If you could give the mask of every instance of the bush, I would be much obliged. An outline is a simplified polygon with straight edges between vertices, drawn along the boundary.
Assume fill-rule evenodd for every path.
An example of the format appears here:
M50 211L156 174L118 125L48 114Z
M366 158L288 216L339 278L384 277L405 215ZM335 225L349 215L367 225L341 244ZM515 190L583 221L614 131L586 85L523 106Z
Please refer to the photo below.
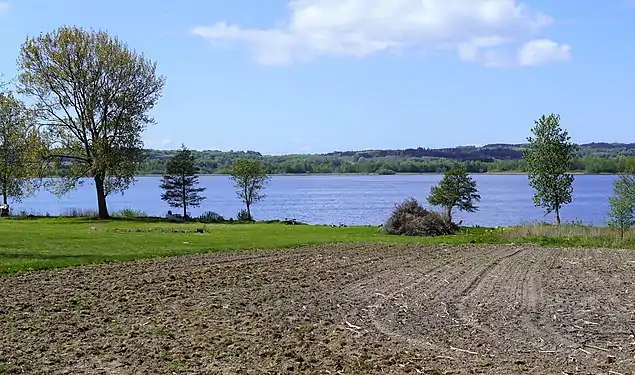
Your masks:
M379 175L394 175L397 173L393 170L385 168L380 168L382 169L377 170L376 174Z
M412 236L433 236L454 234L459 230L458 226L450 221L446 216L437 212L427 210L420 205L417 200L413 198L409 198L400 204L395 206L395 209L381 230L389 234Z
M63 217L80 217L84 218L88 217L90 218L97 217L99 216L97 211L93 209L84 209L72 208L67 210L60 215Z
M207 211L198 217L198 221L202 223L217 223L224 222L225 218L221 215L215 212L209 211Z
M115 213L113 216L123 218L129 219L138 218L144 218L148 217L147 213L142 210L137 210L130 208L125 208Z
M239 211L237 215L237 220L240 222L244 222L253 221L253 219L251 215L244 209L243 209Z

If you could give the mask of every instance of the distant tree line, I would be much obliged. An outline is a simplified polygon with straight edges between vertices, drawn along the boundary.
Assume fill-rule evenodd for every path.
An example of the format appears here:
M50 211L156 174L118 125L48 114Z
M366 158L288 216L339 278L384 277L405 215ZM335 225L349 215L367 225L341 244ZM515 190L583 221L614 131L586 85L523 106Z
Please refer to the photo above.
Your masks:
M192 151L201 174L228 174L237 159L254 159L262 161L270 174L310 174L349 173L372 174L416 173L443 173L449 170L459 168L471 173L517 172L522 173L528 172L527 164L522 155L516 159L487 160L463 159L464 152L460 151L451 158L436 158L396 155L400 150L386 150L388 151L369 152L365 151L345 153L317 155L291 155L271 156L253 152ZM635 168L635 145L624 145L620 148L598 148L582 145L571 163L571 172L594 174L605 173L612 174L624 172ZM167 159L174 155L176 151L166 150L147 150L148 160L140 169L141 174L160 174L164 172ZM386 156L380 156L384 153L391 153Z

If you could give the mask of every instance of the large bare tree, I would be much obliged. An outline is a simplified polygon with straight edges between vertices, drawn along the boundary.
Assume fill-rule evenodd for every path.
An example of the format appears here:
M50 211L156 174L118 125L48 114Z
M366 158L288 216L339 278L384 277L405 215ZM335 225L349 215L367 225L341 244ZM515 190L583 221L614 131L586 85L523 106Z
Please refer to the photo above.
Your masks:
M55 160L62 175L56 192L64 193L73 189L86 178L91 178L95 184L100 219L109 217L106 201L107 196L114 193L123 193L131 184L141 163L145 160L142 137L143 130L155 120L148 114L160 97L165 81L163 76L157 75L156 64L130 48L116 37L112 37L103 31L90 31L75 27L61 27L55 31L28 38L22 46L18 61L19 76L18 83L21 92L33 98L45 132L51 141L50 160Z

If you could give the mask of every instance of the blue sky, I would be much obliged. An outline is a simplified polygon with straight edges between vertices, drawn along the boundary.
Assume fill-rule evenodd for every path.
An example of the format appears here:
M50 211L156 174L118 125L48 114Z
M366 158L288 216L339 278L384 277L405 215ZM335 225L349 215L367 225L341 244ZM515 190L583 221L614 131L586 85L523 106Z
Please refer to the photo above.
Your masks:
M524 141L535 119L544 113L557 112L576 142L605 141L635 142L635 0L295 0L204 0L162 1L10 0L0 3L0 71L8 77L16 76L15 63L23 39L67 24L106 30L158 62L159 71L168 78L163 97L152 113L158 122L145 133L147 147L176 148L182 143L194 149L255 150L269 154L317 152L381 148L432 147Z

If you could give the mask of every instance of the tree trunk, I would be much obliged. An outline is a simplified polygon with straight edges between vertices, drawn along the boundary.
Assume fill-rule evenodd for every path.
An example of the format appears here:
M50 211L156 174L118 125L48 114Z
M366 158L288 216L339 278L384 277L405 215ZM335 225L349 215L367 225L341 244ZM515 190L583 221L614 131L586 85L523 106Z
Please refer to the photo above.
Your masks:
M186 192L185 181L185 177L183 174L181 177L182 195L183 215L183 217L184 221L187 217L187 201Z
M246 206L246 208L249 220L253 219L252 218L250 211L250 205L247 201Z
M109 219L109 215L107 207L105 190L104 183L104 178L101 176L95 176L94 179L96 187L98 207L98 214L100 219Z
M446 215L447 213L447 217L450 223L451 221L452 223L452 207L448 207L447 210Z
M555 212L555 225L559 226L561 223L560 215L559 213L559 209L556 209Z
M624 235L625 231L624 225L623 224L620 228L620 240L623 240L624 239Z

